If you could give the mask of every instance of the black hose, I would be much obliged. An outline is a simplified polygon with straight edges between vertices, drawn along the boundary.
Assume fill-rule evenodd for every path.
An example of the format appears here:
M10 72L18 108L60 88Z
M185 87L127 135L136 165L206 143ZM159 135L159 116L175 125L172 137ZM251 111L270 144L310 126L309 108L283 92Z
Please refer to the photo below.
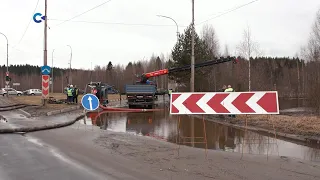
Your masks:
M73 124L79 120L83 118L84 118L85 115L80 115L73 120L61 123L45 125L41 126L33 127L24 127L12 128L0 129L0 134L7 134L12 133L25 132L23 133L32 132L46 130L59 128L68 126Z

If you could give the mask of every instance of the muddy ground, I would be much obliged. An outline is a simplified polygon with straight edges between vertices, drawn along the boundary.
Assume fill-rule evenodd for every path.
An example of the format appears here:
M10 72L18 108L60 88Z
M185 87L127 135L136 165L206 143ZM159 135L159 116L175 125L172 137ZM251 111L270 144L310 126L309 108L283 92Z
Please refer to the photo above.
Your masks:
M68 156L85 165L105 171L112 172L116 177L119 172L125 175L128 173L138 173L143 176L139 179L182 179L186 180L201 179L263 179L286 179L290 180L297 179L316 179L320 178L319 164L285 157L263 156L244 154L242 158L241 154L209 150L206 157L205 151L201 149L184 146L180 146L170 143L143 136L137 136L124 133L118 133L98 129L98 127L87 127L84 133L84 126L76 124L67 128L63 128L52 131L31 133L31 135L44 141L54 146Z
M241 127L245 129L246 125L250 128L251 127L259 129L264 129L270 132L274 132L277 134L282 133L280 134L284 134L295 135L289 138L295 138L295 136L303 137L298 139L308 141L310 140L319 142L320 138L320 117L314 115L296 114L294 115L239 115L234 118L217 116L213 115L209 115L206 117L210 120L223 123L224 124L237 125L235 126Z

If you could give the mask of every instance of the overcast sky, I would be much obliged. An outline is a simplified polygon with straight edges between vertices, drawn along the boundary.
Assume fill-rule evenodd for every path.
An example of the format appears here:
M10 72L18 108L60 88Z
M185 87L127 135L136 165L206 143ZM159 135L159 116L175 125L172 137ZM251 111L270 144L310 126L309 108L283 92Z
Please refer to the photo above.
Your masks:
M162 53L169 54L176 40L176 26L172 20L155 16L159 14L172 17L179 25L179 31L183 32L185 28L191 21L191 0L113 0L68 22L58 25L60 23L105 2L107 0L48 0L48 45L48 66L52 64L52 52L54 48L54 66L68 67L70 55L70 49L67 45L71 45L73 54L72 61L72 67L89 69L92 65L106 65L110 60L115 64L126 64L130 61L135 61L145 58L149 58L153 53L158 54ZM213 25L217 33L222 52L225 44L228 44L231 53L235 52L235 48L242 38L243 29L249 25L254 38L259 44L265 55L272 56L294 56L299 50L301 45L305 44L309 35L317 11L320 7L320 0L259 0L237 10L214 19L219 14L252 1L253 0L195 0L195 18L196 30L198 34L205 23ZM0 32L4 33L9 39L9 64L24 64L43 65L43 34L44 24L31 22L23 38L22 37L32 16L38 0L0 0ZM0 35L0 64L6 64L6 39ZM44 13L44 0L40 0L35 12ZM204 20L210 20L201 24Z

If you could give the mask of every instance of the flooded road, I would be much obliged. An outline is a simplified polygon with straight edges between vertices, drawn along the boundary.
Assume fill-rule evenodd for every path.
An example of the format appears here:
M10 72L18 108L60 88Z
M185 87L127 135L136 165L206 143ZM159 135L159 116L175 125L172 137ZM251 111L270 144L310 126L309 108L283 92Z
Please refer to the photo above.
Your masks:
M239 153L245 153L263 155L268 155L285 156L307 160L320 162L320 149L318 144L313 147L309 147L266 136L253 132L241 130L226 126L210 121L205 120L205 127L202 119L187 117L189 116L180 116L180 127L179 125L178 116L172 116L166 111L159 111L161 112L139 113L112 113L104 114L98 117L94 113L88 114L89 120L92 119L91 123L98 126L102 129L119 132L123 132L136 135L147 136L174 143L199 148L205 148L213 150L218 150ZM205 142L205 134L207 140Z

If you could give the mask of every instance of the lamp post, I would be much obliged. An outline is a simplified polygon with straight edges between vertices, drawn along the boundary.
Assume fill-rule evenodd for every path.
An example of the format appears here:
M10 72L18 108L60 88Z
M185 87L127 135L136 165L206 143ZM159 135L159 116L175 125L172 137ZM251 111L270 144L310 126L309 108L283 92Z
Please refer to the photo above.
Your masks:
M72 54L72 47L70 45L66 45L70 48L71 52L70 57L70 61L69 74L69 85L73 84L72 83L72 79L71 68Z
M179 33L178 26L177 22L172 18L168 16L160 15L156 15L159 17L167 18L172 20L176 25L177 32L176 30L177 38L177 42L179 38Z
M53 92L53 85L54 87L53 82L54 82L53 77L53 65L54 53L55 49L53 49L52 54L52 63L51 72L51 76L52 90L52 94Z
M8 39L6 35L0 32L1 36L2 34L6 39L7 44L6 45L6 49L7 47L6 52L6 54L7 58L6 56L7 64L7 73L9 73L8 66L9 68L8 63Z
M10 74L9 73L8 67L9 69L8 62L8 39L6 35L0 32L0 34L4 36L6 39L7 44L6 47L6 54L7 58L6 56L7 64L7 70L6 75ZM8 98L9 94L9 93L7 92L6 94Z

